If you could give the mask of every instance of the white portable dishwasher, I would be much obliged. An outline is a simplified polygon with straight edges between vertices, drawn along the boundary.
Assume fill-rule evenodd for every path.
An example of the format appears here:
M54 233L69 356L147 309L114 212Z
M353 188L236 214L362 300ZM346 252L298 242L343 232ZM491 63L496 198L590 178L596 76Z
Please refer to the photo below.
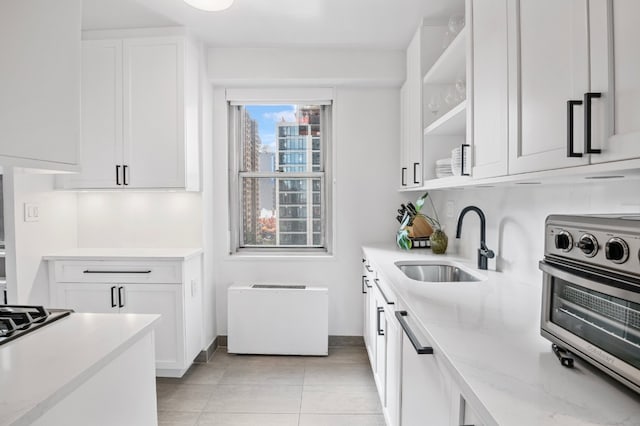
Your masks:
M323 287L283 284L234 284L228 288L228 352L240 354L314 355L328 355L328 289Z

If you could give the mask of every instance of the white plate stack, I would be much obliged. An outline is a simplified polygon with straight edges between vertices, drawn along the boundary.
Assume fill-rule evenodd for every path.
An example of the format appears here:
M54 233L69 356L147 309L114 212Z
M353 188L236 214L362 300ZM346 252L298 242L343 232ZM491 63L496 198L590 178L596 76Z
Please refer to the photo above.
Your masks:
M445 159L440 159L436 161L435 173L437 178L441 178L448 177L453 175L452 170L452 162L451 158L443 158Z
M460 146L453 149L451 153L452 157L451 158L451 171L453 175L457 176L461 176L463 170L468 174L468 155L464 155L464 166L462 161L463 153L463 149L467 148L464 146ZM464 153L467 154L467 152Z

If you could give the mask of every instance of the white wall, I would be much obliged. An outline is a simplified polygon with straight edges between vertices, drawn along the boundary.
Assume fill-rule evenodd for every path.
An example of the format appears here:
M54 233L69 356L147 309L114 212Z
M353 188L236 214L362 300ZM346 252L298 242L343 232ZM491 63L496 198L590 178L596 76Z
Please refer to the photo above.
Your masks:
M461 240L456 241L455 237L457 218L461 209L468 205L476 205L482 209L487 219L487 246L496 252L496 259L489 260L489 269L495 268L519 280L536 285L541 285L541 274L537 267L544 254L543 240L544 234L544 222L548 214L581 214L631 212L640 213L640 187L637 180L590 183L575 185L514 186L503 188L471 189L434 192L432 194L437 202L438 212L445 221L447 234L449 238L449 253L458 253L475 262L477 249L479 245L479 221L476 214L471 212L466 215L464 220ZM454 201L455 218L446 218L446 200Z
M46 262L42 260L42 256L55 251L76 247L77 237L76 216L76 193L54 191L54 176L44 174L28 174L18 170L6 169L4 175L5 222L7 253L7 280L10 303L44 305L49 306L48 275ZM35 203L38 207L40 219L36 222L24 222L24 203Z
M201 79L202 83L201 100L201 119L202 123L201 130L201 141L209 141L201 145L202 183L202 236L204 253L203 258L203 294L204 298L203 309L203 344L208 345L217 336L216 291L214 272L214 211L219 206L213 196L214 171L213 166L213 125L213 89L206 77L206 68L203 64Z
M400 50L295 48L208 48L208 79L218 86L226 86L237 85L254 87L258 86L291 85L311 86L324 85L342 85L370 87L375 86L398 86L405 80L405 52Z
M214 267L217 289L218 335L226 335L227 287L234 282L260 282L299 283L328 286L329 290L329 334L334 335L362 335L362 306L360 282L361 268L361 244L394 239L396 226L395 217L400 198L395 186L399 169L399 92L397 88L353 88L337 87L334 112L336 162L334 166L334 193L336 238L334 255L329 258L246 258L229 255L228 230L228 195L226 117L224 88L214 90L213 195L216 205L214 212Z
M162 248L179 247L202 247L202 198L200 193L169 192L82 192L78 194L78 247L158 247Z

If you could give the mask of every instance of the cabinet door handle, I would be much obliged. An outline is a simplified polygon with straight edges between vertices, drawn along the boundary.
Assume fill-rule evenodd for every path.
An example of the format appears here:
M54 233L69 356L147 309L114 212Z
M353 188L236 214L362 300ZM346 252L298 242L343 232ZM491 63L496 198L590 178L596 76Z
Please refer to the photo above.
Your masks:
M125 289L121 286L119 287L118 288L118 306L119 308L123 308L125 305L124 294L123 289Z
M381 323L380 314L384 312L384 308L382 307L377 307L377 332L379 336L383 336L384 334L384 330L381 329Z
M120 165L117 165L115 166L116 170L116 183L119 187L120 186L122 185L120 181Z
M465 173L465 160L466 154L465 155L466 150L471 146L468 144L462 144L461 147L461 176L470 176L470 173Z
M381 288L379 283L379 279L377 277L375 280L374 278L374 282L378 288L378 289L382 295L386 303L390 305L394 304L394 302L389 300L384 292Z
M596 92L588 92L584 94L584 145L584 152L588 154L600 154L602 149L594 149L591 147L592 125L592 117L591 100L594 98L600 98L602 93Z
M404 331L418 354L433 354L433 348L431 347L421 346L417 338L413 332L410 328L404 317L408 315L406 311L396 311L395 315Z
M568 100L567 103L567 157L582 157L582 153L578 153L574 152L574 128L573 107L577 105L582 105L583 102L579 100Z
M148 274L152 272L151 270L134 270L130 271L116 270L110 271L112 270L84 270L83 273L86 274Z
M369 272L373 272L373 269L369 266L371 265L365 265L366 270Z
M365 294L367 293L366 288L365 282L366 280L366 275L363 275L362 278L362 293Z
M128 167L127 165L123 165L123 184L126 186L130 185L129 184L127 180L127 171Z
M116 286L112 286L111 289L111 307L114 308L117 306L116 299L115 301L116 295Z
M401 182L402 186L407 186L405 179L406 172L407 168L405 167L402 168Z
M413 182L414 184L418 184L421 182L416 180L417 174L417 167L420 163L413 162Z

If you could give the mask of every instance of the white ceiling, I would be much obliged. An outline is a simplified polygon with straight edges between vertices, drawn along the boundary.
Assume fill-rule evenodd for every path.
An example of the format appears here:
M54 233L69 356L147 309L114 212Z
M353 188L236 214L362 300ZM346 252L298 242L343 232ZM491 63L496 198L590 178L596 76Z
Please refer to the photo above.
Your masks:
M203 12L192 8L179 0L84 0L83 29L106 29L180 25L188 27L211 46L226 47L333 47L350 48L355 47L405 49L422 18L441 18L462 10L463 0L236 0L229 10L218 12Z

